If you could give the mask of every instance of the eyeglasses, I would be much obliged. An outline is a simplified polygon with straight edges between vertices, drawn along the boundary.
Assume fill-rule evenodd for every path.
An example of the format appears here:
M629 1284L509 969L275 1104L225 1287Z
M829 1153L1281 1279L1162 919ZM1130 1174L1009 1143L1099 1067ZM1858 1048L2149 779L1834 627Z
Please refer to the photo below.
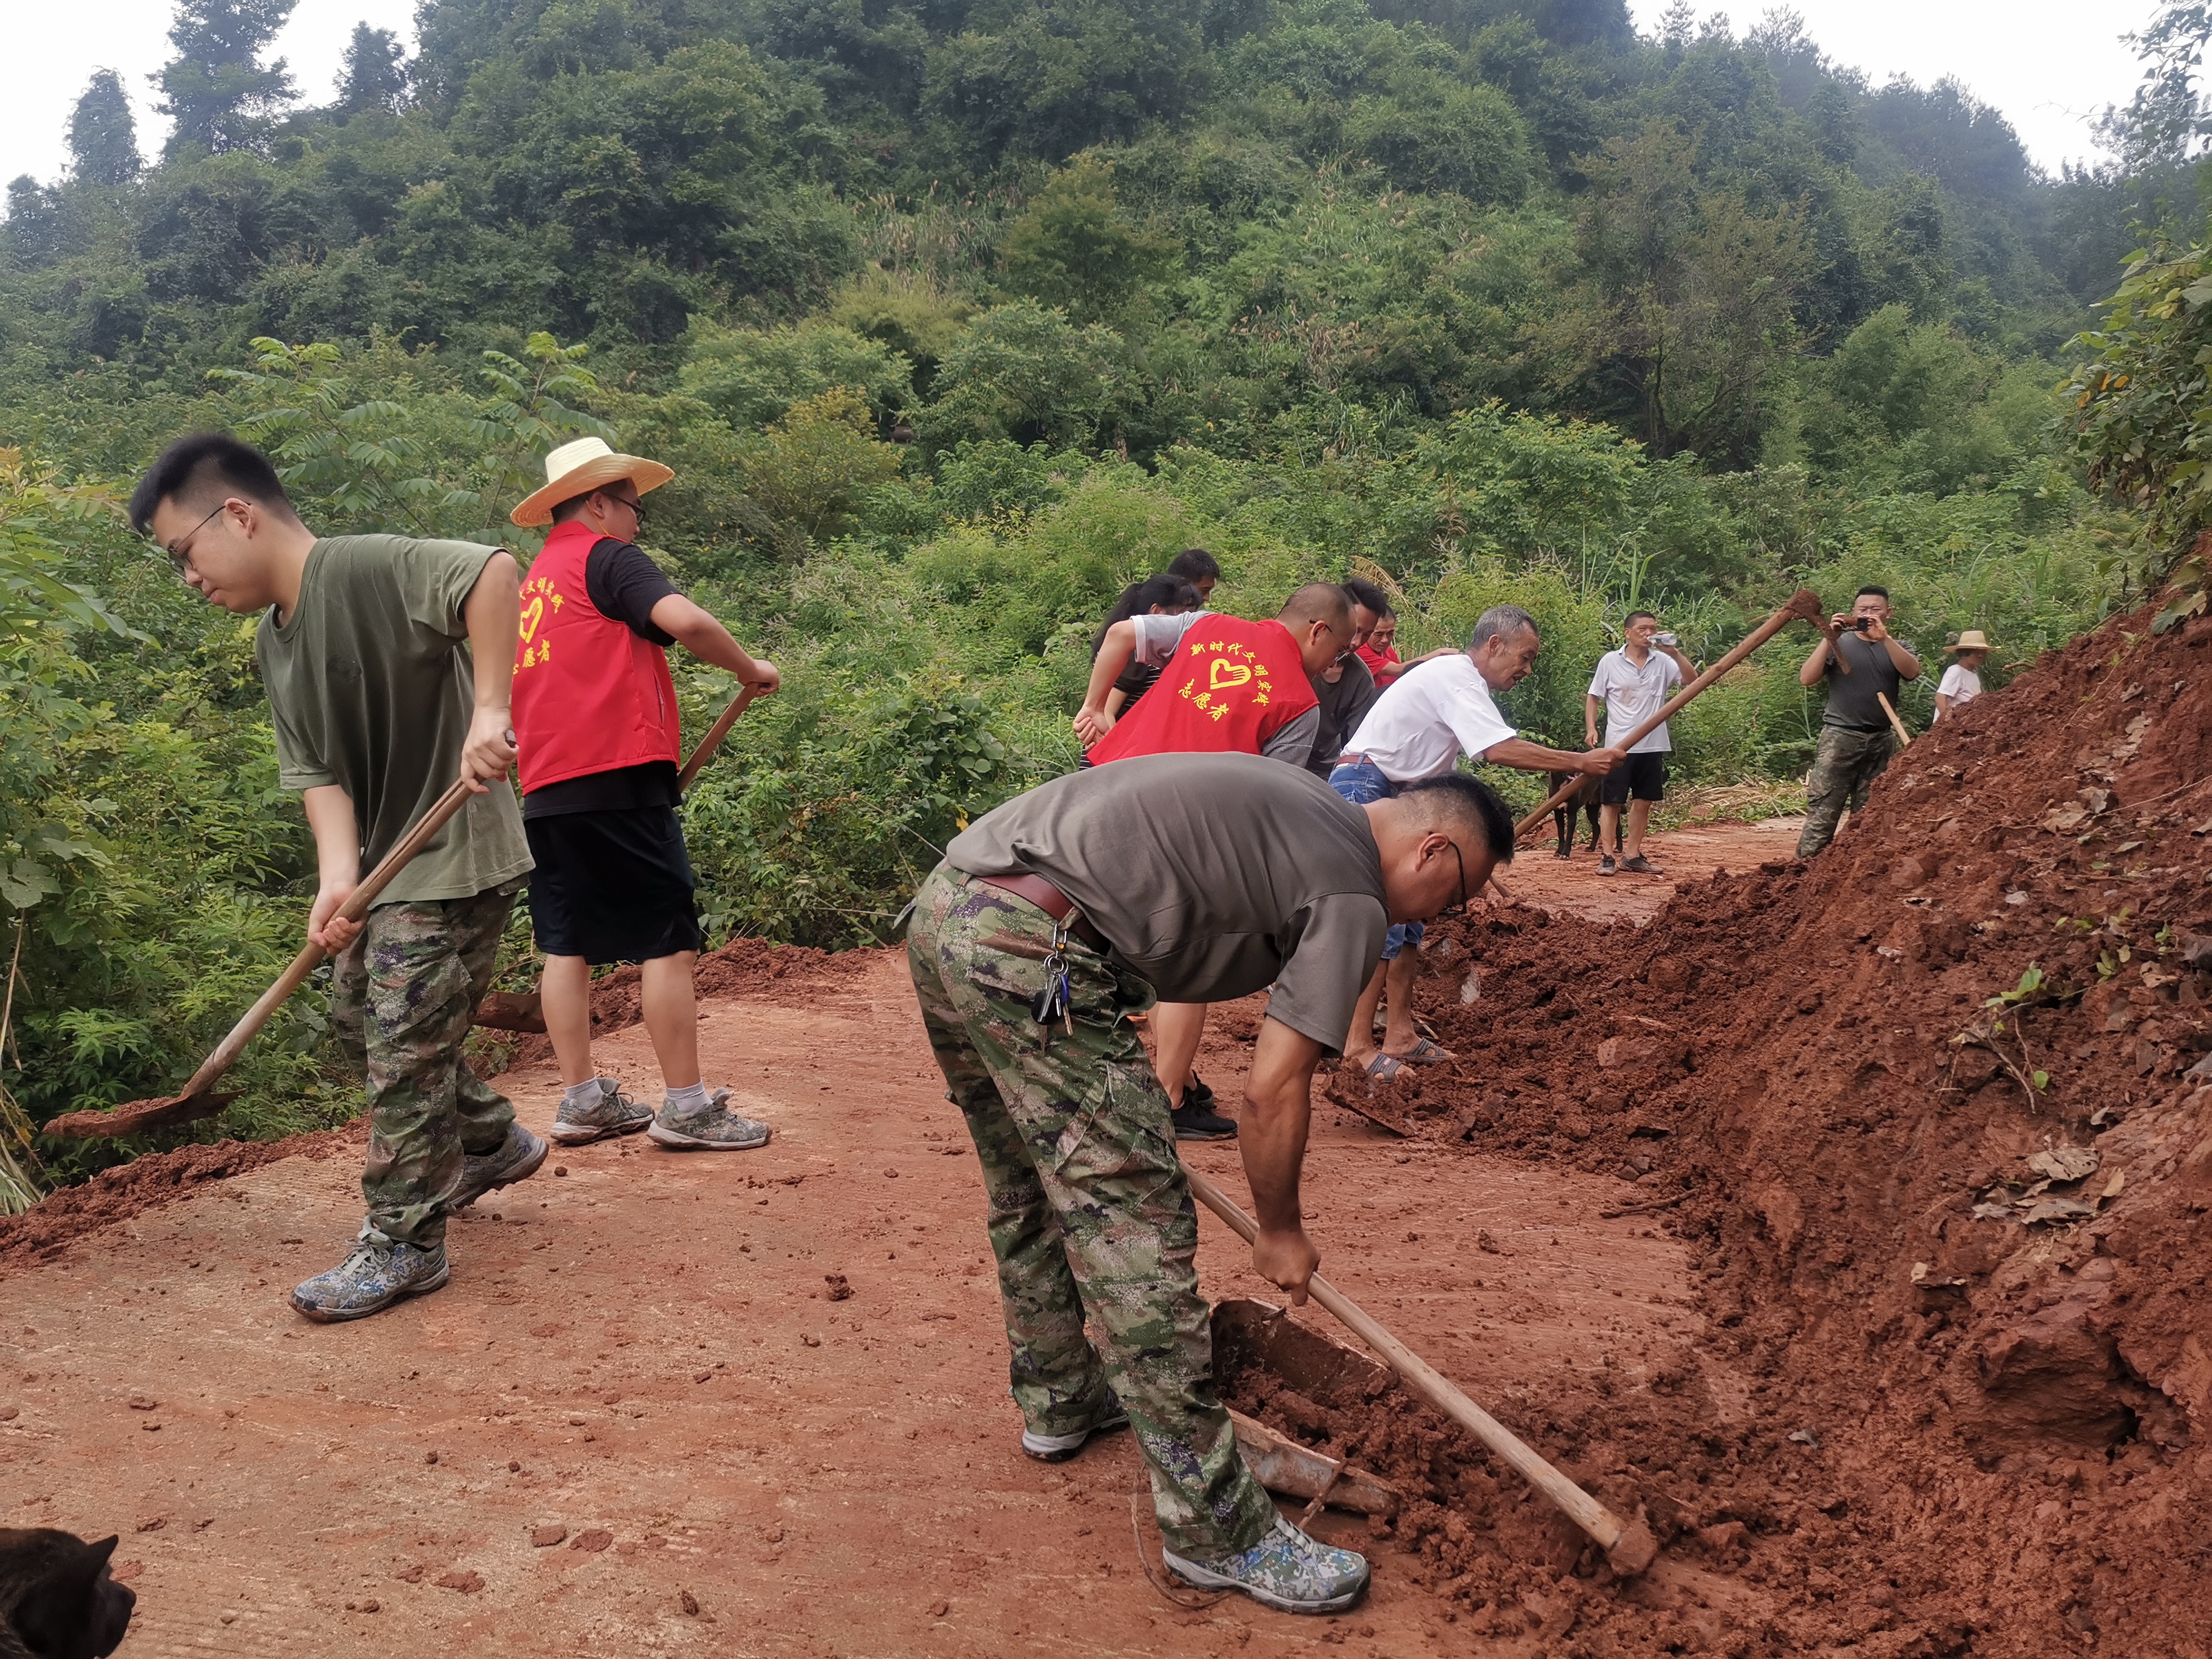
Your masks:
M176 544L162 544L161 549L181 579L185 574L191 558L190 544L200 530L223 511L228 501L221 503L201 520Z

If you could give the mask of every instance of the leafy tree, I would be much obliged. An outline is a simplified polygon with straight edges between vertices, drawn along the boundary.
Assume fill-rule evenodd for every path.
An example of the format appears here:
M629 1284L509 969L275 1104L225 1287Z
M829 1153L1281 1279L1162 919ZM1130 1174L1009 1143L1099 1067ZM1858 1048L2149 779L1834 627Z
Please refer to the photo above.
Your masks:
M855 392L879 415L902 409L912 388L913 367L902 354L839 324L814 320L796 326L769 330L728 329L702 318L692 325L677 383L683 392L702 401L736 428L755 428L775 420L799 404L841 386Z
M1091 439L1128 409L1132 390L1123 338L1103 325L1074 325L1063 313L1025 299L986 311L948 349L939 373L935 399L921 415L916 434L933 447L948 447L963 439L1011 438L1020 444L1043 441L1060 447Z
M1110 165L1095 156L1086 156L1054 176L1006 232L1003 257L1009 287L1082 321L1096 321L1116 313L1137 291L1169 276L1182 249L1176 239L1132 222L1121 211Z
M342 61L336 111L348 116L374 111L396 112L404 100L408 83L404 64L404 50L393 30L373 27L365 21L356 23Z
M900 450L876 438L870 404L853 387L838 386L798 402L768 428L761 449L746 463L750 497L764 510L797 528L815 543L825 542L850 529L856 507L869 491L890 483L900 474Z
M285 63L264 64L264 51L287 22L297 0L179 0L168 37L178 55L155 77L166 101L156 106L175 123L164 155L172 158L199 151L217 154L258 148L266 137L276 115L295 93Z
M135 119L118 75L113 70L97 70L73 109L67 136L72 159L72 176L80 182L108 186L124 185L139 175L143 163L137 146Z

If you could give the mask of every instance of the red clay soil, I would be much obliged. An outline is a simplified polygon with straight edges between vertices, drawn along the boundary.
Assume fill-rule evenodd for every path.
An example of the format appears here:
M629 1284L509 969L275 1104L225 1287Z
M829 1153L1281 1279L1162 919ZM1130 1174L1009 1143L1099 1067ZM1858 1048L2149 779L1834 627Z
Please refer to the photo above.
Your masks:
M1864 817L1821 859L1683 884L1662 915L1636 931L1508 907L1458 931L1422 1012L1459 1059L1444 1073L1376 1091L1340 1079L1336 1091L1447 1145L1626 1179L1689 1249L1711 1328L1698 1354L1752 1379L1751 1421L1711 1435L1663 1401L1637 1401L1648 1422L1634 1426L1611 1397L1552 1402L1558 1424L1628 1489L1662 1493L1688 1527L1741 1521L1752 1556L1741 1576L1773 1596L1771 1620L1726 1651L2030 1654L2069 1646L2201 1656L2212 1648L2212 1600L2203 1592L2212 1530L2212 1337L2203 1221L2212 1187L2212 622L2152 640L2146 612L2099 629L1911 746L1877 785ZM1492 1548L1474 1517L1474 1594L1520 1551Z
M1656 1655L2021 1656L2079 1650L2207 1659L2212 1379L2201 1213L2211 1205L2212 623L2153 641L2136 616L2056 654L1906 750L1838 845L1811 865L1716 856L1714 875L1657 846L1677 880L1657 915L1607 924L1569 913L1604 883L1533 848L1506 880L1524 900L1437 933L1419 1012L1459 1059L1377 1095L1339 1079L1341 1097L1409 1123L1402 1140L1345 1111L1318 1112L1306 1196L1326 1273L1532 1443L1622 1511L1644 1507L1667 1548L1644 1579L1623 1585L1540 1499L1394 1385L1306 1394L1261 1373L1231 1379L1238 1404L1401 1483L1407 1507L1381 1534L1332 1511L1318 1526L1375 1557L1375 1592L1347 1619L1294 1621L1237 1603L1171 1607L1136 1573L1127 1496L1139 1476L1125 1436L1049 1470L1018 1456L970 1154L921 1047L895 952L748 982L705 1011L702 1052L780 1130L763 1153L698 1161L623 1146L585 1149L457 1225L450 1288L361 1327L306 1328L281 1303L289 1281L331 1261L359 1209L349 1159L271 1163L1 1271L0 1523L125 1530L152 1651L383 1650L459 1638L520 1654L682 1648L784 1653L1430 1651L1571 1659ZM1225 1231L1202 1216L1200 1270L1209 1294L1274 1298ZM1201 1066L1231 1103L1258 1008L1222 1009ZM527 1121L550 1117L556 1082L542 1063L508 1079ZM642 1031L603 1042L611 1065L649 1076ZM1237 1190L1234 1148L1202 1146L1189 1159Z

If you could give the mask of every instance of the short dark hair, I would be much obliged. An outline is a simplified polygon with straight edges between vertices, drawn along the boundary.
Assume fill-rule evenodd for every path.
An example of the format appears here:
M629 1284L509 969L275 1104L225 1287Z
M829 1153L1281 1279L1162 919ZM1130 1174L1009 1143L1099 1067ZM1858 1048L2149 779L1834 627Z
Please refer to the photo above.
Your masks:
M1373 583L1356 577L1347 579L1341 586L1352 603L1374 613L1378 617L1395 615L1395 611L1383 590Z
M1861 587L1854 597L1860 598L1870 595L1881 598L1887 602L1891 599L1889 592L1886 587L1877 585L1868 585Z
M1480 780L1455 772L1402 785L1396 798L1413 802L1418 810L1428 815L1430 823L1454 835L1478 830L1498 863L1510 863L1514 856L1516 838L1514 817L1500 797Z
M1278 621L1301 623L1314 620L1328 621L1341 637L1348 637L1351 629L1350 599L1340 586L1322 581L1305 584L1289 595L1278 614Z
M1206 549L1188 548L1170 562L1165 574L1180 577L1194 584L1202 580L1218 580L1223 574L1218 562Z
M1658 621L1656 614L1647 610L1637 610L1630 612L1624 619L1623 628L1640 618Z
M1468 649L1474 652L1492 637L1513 638L1524 629L1537 631L1533 616L1521 607L1509 604L1492 606L1480 615L1472 632Z
M227 432L204 432L175 440L160 455L137 484L127 506L130 522L140 534L150 534L153 516L164 501L174 501L183 507L211 507L231 493L244 496L283 517L297 521L298 516L271 462L260 450Z

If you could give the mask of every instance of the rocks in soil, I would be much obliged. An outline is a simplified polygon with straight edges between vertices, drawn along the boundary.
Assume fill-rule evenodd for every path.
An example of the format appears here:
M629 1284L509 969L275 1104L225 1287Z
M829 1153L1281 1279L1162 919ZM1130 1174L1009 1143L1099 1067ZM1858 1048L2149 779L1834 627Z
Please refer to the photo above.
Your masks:
M542 1548L556 1547L566 1540L568 1533L564 1526L556 1523L538 1526L532 1529L530 1540L532 1547Z
M611 1531L601 1528L592 1528L578 1534L570 1546L571 1549L593 1553L603 1553L615 1541Z

